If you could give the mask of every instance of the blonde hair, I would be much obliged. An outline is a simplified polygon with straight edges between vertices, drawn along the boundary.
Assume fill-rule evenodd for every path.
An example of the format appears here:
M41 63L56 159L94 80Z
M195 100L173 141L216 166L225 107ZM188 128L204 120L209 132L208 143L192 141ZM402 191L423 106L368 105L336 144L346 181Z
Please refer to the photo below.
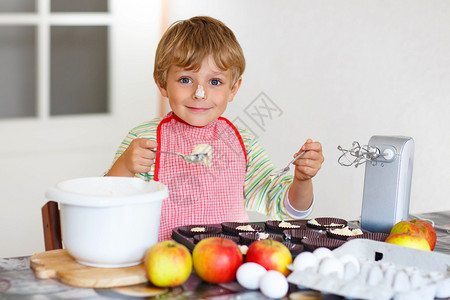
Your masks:
M230 69L232 73L232 87L243 73L245 68L245 60L242 49L232 31L222 22L213 18L204 16L199 16L186 20L178 21L172 24L164 34L159 43L156 52L153 77L164 88L166 88L167 82L167 73L169 68L173 65L191 70L199 70L202 62L205 57L212 55L216 65L223 71Z

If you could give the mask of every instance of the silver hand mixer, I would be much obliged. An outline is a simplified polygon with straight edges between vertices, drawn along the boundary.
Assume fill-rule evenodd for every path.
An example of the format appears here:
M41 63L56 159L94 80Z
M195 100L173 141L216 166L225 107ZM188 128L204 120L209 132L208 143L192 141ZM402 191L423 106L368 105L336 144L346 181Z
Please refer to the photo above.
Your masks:
M338 149L343 153L338 160L339 164L343 166L360 165L366 163L361 218L361 228L368 231L389 233L392 227L398 222L409 218L409 209L411 185L414 151L414 141L411 137L395 136L372 136L367 146L360 146L359 142L354 142L351 149L347 150L338 145Z

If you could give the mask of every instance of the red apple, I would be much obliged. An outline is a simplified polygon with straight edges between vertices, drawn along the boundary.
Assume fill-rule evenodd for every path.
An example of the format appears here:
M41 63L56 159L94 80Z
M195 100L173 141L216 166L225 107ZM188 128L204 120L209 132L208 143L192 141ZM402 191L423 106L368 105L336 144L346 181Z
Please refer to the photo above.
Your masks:
M192 270L192 257L187 247L176 242L169 240L160 242L151 247L146 253L144 263L146 274L150 282L155 285L161 287L172 287L180 285L186 281L190 275Z
M425 221L421 220L414 219L412 220L407 220L399 222L392 227L390 234L402 233L406 233L412 235L418 235L426 239L428 242L431 250L434 250L436 242L436 234L435 230L431 224Z
M280 272L287 276L290 272L287 266L292 263L292 256L288 248L280 242L270 239L265 240L259 240L251 243L246 254L246 262L254 262L259 264L266 268L266 270L275 270Z
M389 235L385 242L398 245L405 246L411 248L422 250L431 251L430 246L427 240L421 236L417 235L413 235L406 233L395 233L397 234L393 234Z
M231 240L217 237L211 237L202 240L196 244L192 252L194 269L198 276L205 281L212 283L225 283L236 279L236 271L243 262L243 256L237 244Z

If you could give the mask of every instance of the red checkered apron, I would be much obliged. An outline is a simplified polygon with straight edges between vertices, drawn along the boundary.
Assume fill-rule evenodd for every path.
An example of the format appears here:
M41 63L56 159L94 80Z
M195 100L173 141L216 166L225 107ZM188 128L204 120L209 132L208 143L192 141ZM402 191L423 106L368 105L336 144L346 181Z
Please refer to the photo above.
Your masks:
M211 224L229 221L244 222L249 220L244 207L243 191L245 179L247 159L244 145L241 137L234 125L229 121L222 117L203 127L192 126L177 117L173 113L169 113L159 124L157 131L158 150L181 153L186 155L191 154L195 145L202 144L209 144L212 148L212 154L211 165L188 163L179 157L158 152L156 156L154 178L169 187L169 199L163 200L160 225L159 240L171 239L171 230L175 227L184 225Z

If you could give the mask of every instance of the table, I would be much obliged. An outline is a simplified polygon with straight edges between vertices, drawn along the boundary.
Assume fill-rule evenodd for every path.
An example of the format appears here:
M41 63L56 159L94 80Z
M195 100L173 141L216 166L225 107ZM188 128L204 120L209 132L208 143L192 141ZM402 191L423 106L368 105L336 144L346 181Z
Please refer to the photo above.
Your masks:
M193 273L185 284L180 287L170 289L155 289L146 284L120 289L91 289L71 287L60 282L54 279L37 279L30 267L30 256L6 258L0 259L0 300L33 299L142 299L150 299L155 297L146 296L134 297L128 295L138 289L143 289L147 293L159 293L158 299L203 299L207 298L212 299L239 299L243 300L266 299L259 291L248 291L244 289L236 282L218 285L209 284L204 282ZM434 220L438 238L435 251L450 254L450 211L427 213L416 215L421 218ZM342 297L322 294L319 299L325 299L329 300L342 299ZM297 287L291 286L289 292L295 292Z
M434 251L444 253L450 255L450 211L445 211L441 212L438 212L419 214L418 217L425 219L433 220L435 223L435 228L437 235L437 242Z

